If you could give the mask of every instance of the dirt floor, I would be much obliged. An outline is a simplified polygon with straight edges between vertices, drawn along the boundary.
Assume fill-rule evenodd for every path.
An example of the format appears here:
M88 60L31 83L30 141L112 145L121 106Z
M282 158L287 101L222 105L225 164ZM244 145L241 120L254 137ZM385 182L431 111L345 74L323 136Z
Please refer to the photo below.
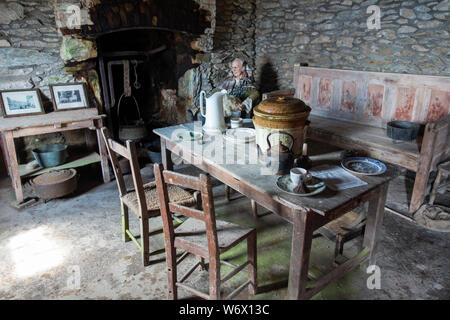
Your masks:
M100 170L96 165L80 169L80 185L76 194L62 199L40 202L19 211L9 206L14 197L9 178L0 178L0 277L0 299L166 299L166 285L165 262L157 262L147 267L142 267L139 249L131 242L123 243L121 236L121 219L117 185L115 181L105 184L100 183ZM450 299L450 274L447 269L450 264L450 233L429 230L404 217L386 211L378 251L377 265L380 273L380 288L369 289L367 285L371 273L366 272L367 266L360 266L316 295L314 299ZM291 226L275 214L268 214L256 219L252 217L250 201L236 193L231 196L235 199L228 203L224 199L224 186L214 188L217 219L225 220L256 227L258 232L258 294L250 298L246 289L236 298L241 299L286 299L291 239ZM320 273L332 269L334 243L322 237L316 237L313 242L311 263ZM409 178L401 176L390 184L387 206L405 214L411 182ZM151 260L164 259L160 217L151 219L151 228L154 232L150 239L151 251L156 253ZM188 282L204 292L208 287L208 275L206 271L195 271ZM233 263L245 260L246 248L245 242L222 257ZM349 257L357 253L362 239L356 238L345 245L344 254ZM225 286L223 292L228 293L246 280L246 273L241 273ZM152 180L151 166L142 169L144 180ZM131 215L130 223L134 232L139 233L137 219ZM187 258L180 266L182 275L194 258ZM223 274L229 272L229 267L222 267ZM180 290L180 297L191 296ZM266 211L259 207L260 214Z

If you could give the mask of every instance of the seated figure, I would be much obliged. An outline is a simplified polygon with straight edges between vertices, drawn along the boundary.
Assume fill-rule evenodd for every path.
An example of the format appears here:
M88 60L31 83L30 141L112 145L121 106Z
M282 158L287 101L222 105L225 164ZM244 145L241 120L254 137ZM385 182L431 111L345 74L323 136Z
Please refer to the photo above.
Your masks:
M232 61L231 70L227 79L222 83L220 87L214 90L215 91L223 89L227 90L227 94L224 98L224 114L227 118L234 111L241 110L241 117L251 116L252 108L259 102L260 94L254 85L254 81L251 69L247 65L242 59L237 58Z
M252 108L259 103L261 95L254 85L254 81L252 71L244 61L238 57L231 62L231 69L225 81L218 87L212 90L208 95L209 96L224 89L228 92L224 96L223 101L224 117L230 117L233 111L241 110L241 117L252 117ZM193 108L188 110L191 119L195 119L196 116L200 117L199 106Z

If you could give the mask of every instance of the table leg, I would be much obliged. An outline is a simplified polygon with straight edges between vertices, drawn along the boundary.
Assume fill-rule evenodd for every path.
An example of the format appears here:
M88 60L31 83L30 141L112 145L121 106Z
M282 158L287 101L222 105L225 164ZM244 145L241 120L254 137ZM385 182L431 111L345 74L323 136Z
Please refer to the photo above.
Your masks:
M16 199L18 203L22 203L24 200L23 192L20 175L17 156L15 148L13 135L11 131L6 131L4 134L7 152L8 153L9 163L10 174L12 182L16 195Z
M105 183L109 182L111 180L109 167L108 160L108 156L106 146L104 141L102 137L101 130L100 128L97 128L96 131L99 150L99 154L100 154L103 179Z
M369 264L371 265L375 264L375 257L377 241L381 228L383 220L385 204L386 200L388 187L388 183L385 183L379 187L378 196L369 201L369 204L363 243L364 247L368 248L370 252L369 255Z
M0 158L0 177L7 175L8 169L7 170L8 166L7 152L5 139L3 134L0 131L0 151L2 154Z
M288 299L302 299L306 289L310 255L313 231L312 215L304 212L299 212L294 215L293 223L292 242L288 289Z
M171 151L167 149L166 145L166 141L162 138L161 139L161 152L162 162L165 170L173 170L173 163L171 157Z

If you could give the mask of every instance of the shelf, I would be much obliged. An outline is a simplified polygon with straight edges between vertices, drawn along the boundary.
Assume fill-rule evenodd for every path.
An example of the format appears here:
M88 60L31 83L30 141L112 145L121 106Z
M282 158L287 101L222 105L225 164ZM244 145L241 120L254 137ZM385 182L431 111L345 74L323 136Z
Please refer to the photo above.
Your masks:
M66 169L85 166L91 164L96 163L102 160L97 152L93 152L89 154L79 157L75 159L68 159L72 160L63 164L59 166L48 168L26 169L26 164L19 165L19 169L20 177L22 178L36 176L53 170L57 170Z

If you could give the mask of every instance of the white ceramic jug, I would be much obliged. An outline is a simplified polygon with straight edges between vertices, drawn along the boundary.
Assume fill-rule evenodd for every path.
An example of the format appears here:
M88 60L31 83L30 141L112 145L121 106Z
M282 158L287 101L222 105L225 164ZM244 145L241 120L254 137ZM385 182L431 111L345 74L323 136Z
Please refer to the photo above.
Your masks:
M228 92L224 89L215 93L208 98L206 98L206 94L204 90L200 92L200 110L201 114L205 117L205 123L203 127L204 131L211 134L217 134L221 133L225 131L227 127L225 123L223 111L223 96ZM206 111L204 112L203 96L206 100Z

